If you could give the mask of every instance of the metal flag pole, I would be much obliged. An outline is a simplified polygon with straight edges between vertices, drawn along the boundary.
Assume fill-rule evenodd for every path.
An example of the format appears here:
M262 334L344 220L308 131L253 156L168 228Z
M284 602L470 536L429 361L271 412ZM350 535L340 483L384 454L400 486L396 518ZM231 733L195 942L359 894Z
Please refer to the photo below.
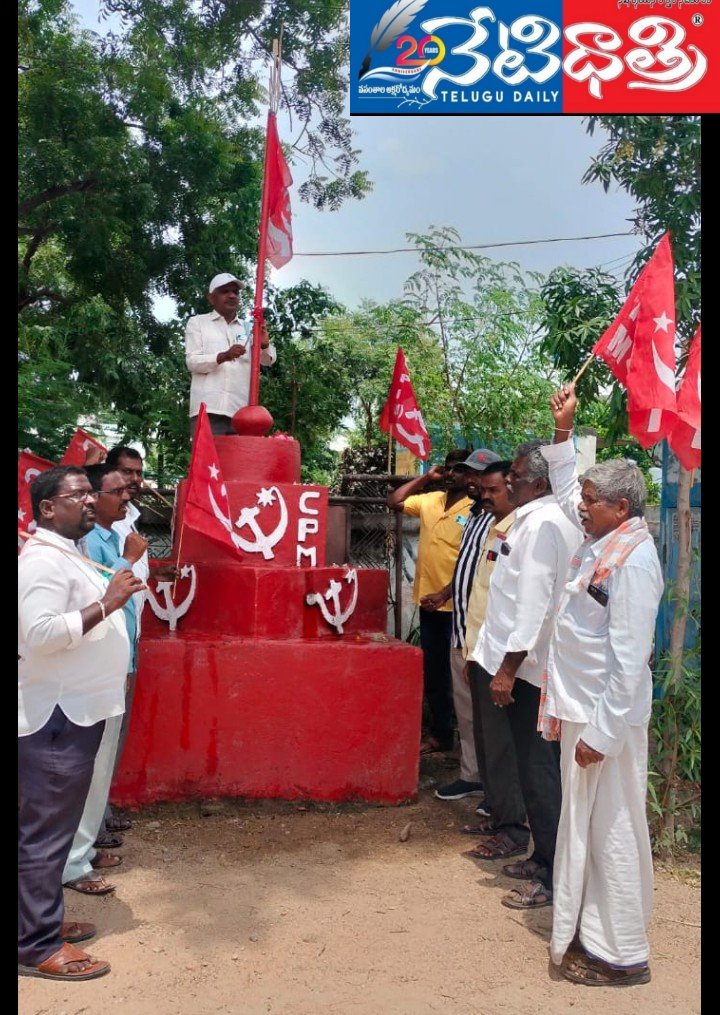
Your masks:
M267 230L269 214L269 193L268 184L269 150L266 130L266 139L264 163L258 253L253 318L253 338L251 354L251 375L248 405L259 405L259 383L261 322L267 241ZM273 40L273 58L269 82L269 96L268 127L272 116L276 116L280 98L281 40Z

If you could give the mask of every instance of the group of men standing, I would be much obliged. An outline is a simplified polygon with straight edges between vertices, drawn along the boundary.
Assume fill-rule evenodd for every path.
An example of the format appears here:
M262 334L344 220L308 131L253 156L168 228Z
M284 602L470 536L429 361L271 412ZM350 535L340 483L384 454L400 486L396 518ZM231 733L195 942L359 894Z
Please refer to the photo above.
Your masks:
M532 440L517 447L512 461L502 461L491 451L451 452L444 463L391 492L387 504L421 520L413 601L419 606L426 698L430 715L429 735L421 744L421 753L453 749L453 707L460 741L460 778L435 792L441 800L481 796L477 822L461 830L482 840L466 854L483 862L524 857L503 865L503 873L521 883L503 897L503 904L516 910L553 906L552 958L569 980L593 986L633 985L649 982L647 928L652 904L652 864L645 808L648 727L652 692L649 664L655 621L663 587L657 552L643 516L647 488L636 464L617 459L594 466L579 481L571 437L576 404L573 385L558 390L550 402L556 426L553 443ZM425 486L442 479L446 489L424 494Z
M123 845L122 834L132 823L112 813L107 799L130 719L135 682L137 646L149 567L146 541L134 528L140 513L135 504L142 484L143 460L135 449L122 446L110 450L104 463L86 467L58 466L38 475L30 487L36 530L23 548L19 560L18 700L19 710L19 857L18 906L19 926L18 973L57 980L87 980L109 972L109 963L93 958L76 945L96 935L94 924L64 922L63 887L88 895L106 895L116 888L104 879L103 871L121 864L122 858L108 850ZM170 578L176 570L166 565L163 571Z

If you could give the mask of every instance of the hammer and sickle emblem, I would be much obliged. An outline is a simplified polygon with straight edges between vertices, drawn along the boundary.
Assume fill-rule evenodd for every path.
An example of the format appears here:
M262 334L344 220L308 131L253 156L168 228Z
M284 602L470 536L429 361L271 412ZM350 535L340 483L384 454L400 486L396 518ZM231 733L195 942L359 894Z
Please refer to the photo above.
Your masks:
M307 593L306 598L307 606L318 605L326 622L335 628L339 635L343 635L343 628L354 611L357 601L358 594L357 573L354 568L347 571L345 575L345 582L353 586L353 592L348 606L343 611L340 602L340 594L342 587L342 583L332 578L325 593ZM333 611L328 610L327 602L333 603Z
M286 503L281 493L277 487L273 486L269 488L262 488L257 495L258 505L250 507L243 508L235 524L238 529L248 528L254 537L252 541L233 533L233 541L248 553L262 553L265 560L269 560L274 557L273 548L282 538L286 532L288 521L288 513ZM258 523L258 516L262 507L274 504L277 499L280 511L280 517L277 525L269 534L265 533Z
M170 632L176 631L177 621L187 613L195 597L197 582L196 570L194 565L186 565L181 568L181 579L191 577L190 588L184 600L178 604L174 603L171 596L172 587L174 583L169 581L162 581L157 583L156 590L164 598L165 607L157 600L150 586L148 586L148 597L152 611L158 619L168 622Z

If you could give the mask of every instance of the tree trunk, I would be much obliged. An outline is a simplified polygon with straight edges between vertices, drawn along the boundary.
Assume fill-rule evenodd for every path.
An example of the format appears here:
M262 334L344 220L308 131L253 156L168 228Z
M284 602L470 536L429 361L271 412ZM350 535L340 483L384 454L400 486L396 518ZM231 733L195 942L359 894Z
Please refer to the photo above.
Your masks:
M680 684L684 652L684 645L690 593L692 519L690 503L690 494L693 472L680 467L677 494L678 557L673 596L674 608L669 647L670 677L666 694L672 696ZM673 710L673 721L669 722L665 732L665 761L663 765L663 773L665 777L665 791L663 795L664 812L663 827L669 845L675 842L675 825L677 805L677 788L678 730L676 714Z

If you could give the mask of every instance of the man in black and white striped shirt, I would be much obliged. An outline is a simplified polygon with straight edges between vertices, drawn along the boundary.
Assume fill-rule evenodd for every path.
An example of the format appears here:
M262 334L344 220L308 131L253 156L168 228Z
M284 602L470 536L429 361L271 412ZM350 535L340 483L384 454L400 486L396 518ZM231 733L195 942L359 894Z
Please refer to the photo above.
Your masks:
M424 609L436 609L452 598L453 607L450 657L454 706L457 720L460 745L460 777L448 785L439 788L435 794L439 799L450 800L482 795L482 783L474 743L471 692L463 677L464 660L462 651L465 640L467 606L475 571L485 538L494 517L482 509L478 500L480 487L470 479L467 492L474 502L464 527L457 560L451 583L443 589L424 598L421 604ZM486 449L480 449L471 453L463 464L469 472L479 475L491 465L500 461L499 456Z

